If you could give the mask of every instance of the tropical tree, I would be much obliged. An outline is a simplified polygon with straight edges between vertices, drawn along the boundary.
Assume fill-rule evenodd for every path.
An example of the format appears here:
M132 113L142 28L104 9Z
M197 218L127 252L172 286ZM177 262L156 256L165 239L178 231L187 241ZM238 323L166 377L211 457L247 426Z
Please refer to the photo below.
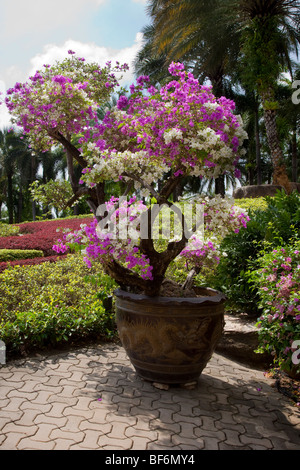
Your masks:
M291 54L298 51L299 39L300 2L295 0L153 0L148 2L148 12L153 22L155 33L152 43L157 55L166 52L166 61L189 59L195 70L209 79L214 87L214 92L218 94L224 92L224 76L232 77L233 72L239 71L244 85L255 90L263 106L265 127L273 165L273 181L289 190L289 183L286 171L282 149L280 144L276 120L278 105L274 93L276 81L284 67L292 70Z
M299 162L298 164L299 154L298 146L299 142L300 110L300 103L294 103L290 98L293 91L292 84L300 78L300 70L293 75L292 80L285 78L280 84L277 91L278 100L280 105L278 112L278 121L281 140L285 143L286 153L288 155L287 170L290 176L292 182L297 182L298 178Z
M2 175L6 180L6 200L5 200L8 212L9 223L14 223L14 204L19 205L19 214L18 218L20 218L20 213L23 202L23 194L22 187L27 177L27 173L30 167L26 164L30 161L30 152L26 143L26 141L22 140L20 134L14 131L6 129L0 130L0 166L2 169ZM17 177L19 179L18 186L19 191L14 190L14 181Z
M80 183L75 170L77 165L83 170L87 168L87 163L81 155L80 144L86 133L98 132L95 125L98 121L97 112L100 105L107 102L118 83L114 72L121 72L128 69L128 64L121 65L117 63L114 69L109 62L104 68L95 63L87 63L84 58L74 57L74 52L69 50L70 57L52 66L44 65L42 70L37 71L35 75L29 78L28 82L23 84L19 83L7 91L6 104L12 116L12 122L23 128L28 137L31 147L37 154L48 151L56 145L61 145L66 153L68 175L74 196L70 202L72 204L84 195L91 211L96 211L97 207L105 202L105 192L104 183L91 187L80 187Z
M225 78L236 62L239 50L239 43L236 38L240 34L234 23L224 22L220 12L223 7L223 0L187 0L183 1L165 0L151 0L148 5L148 12L153 22L154 38L152 42L152 53L164 55L166 63L175 60L182 60L202 82L208 78L212 84L214 94L219 97L224 94Z
M243 77L244 81L255 88L260 96L264 114L264 119L268 144L270 149L273 166L273 182L283 186L289 192L290 188L276 120L279 104L275 96L277 82L281 72L286 68L292 72L291 53L297 53L300 41L299 25L300 21L300 2L296 0L258 0L244 1L229 1L230 6L239 6L241 14L239 20L242 30L241 40L242 46L242 61L244 73Z
M137 76L145 75L149 76L150 83L155 86L159 84L163 84L165 80L169 77L167 65L167 55L165 51L158 52L154 46L155 32L155 28L153 24L145 26L142 30L143 36L143 46L139 51L133 63L135 74Z

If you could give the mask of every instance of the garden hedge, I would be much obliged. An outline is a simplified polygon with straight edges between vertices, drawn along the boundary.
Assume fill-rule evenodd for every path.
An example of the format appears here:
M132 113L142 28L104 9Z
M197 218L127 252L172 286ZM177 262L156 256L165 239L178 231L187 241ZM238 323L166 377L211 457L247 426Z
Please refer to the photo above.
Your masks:
M81 255L68 255L63 258L59 258L56 263L45 262L34 266L19 266L9 267L0 274L0 340L5 342L8 354L24 352L28 353L36 348L50 348L68 341L79 340L89 337L96 337L107 341L115 336L115 325L113 313L104 309L103 300L108 297L116 286L111 281L98 267L88 268Z
M33 250L9 249L0 249L0 262L22 260L33 258L43 257L43 251Z

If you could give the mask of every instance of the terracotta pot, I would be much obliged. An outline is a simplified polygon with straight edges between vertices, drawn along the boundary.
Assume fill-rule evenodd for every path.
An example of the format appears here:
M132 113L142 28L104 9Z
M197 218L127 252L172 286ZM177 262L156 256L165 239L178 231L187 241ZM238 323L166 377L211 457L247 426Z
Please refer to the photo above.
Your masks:
M152 298L142 295L128 293L119 289L115 292L116 298L116 320L121 342L138 374L147 380L164 384L185 384L197 381L202 371L210 360L224 329L224 309L225 295L211 289L202 289L197 292L201 297L191 298L157 297Z

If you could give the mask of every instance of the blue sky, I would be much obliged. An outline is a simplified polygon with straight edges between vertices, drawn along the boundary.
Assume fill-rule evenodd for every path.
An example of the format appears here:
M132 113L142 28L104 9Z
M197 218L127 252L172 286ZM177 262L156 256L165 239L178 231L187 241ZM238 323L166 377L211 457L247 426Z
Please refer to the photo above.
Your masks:
M18 81L23 82L45 63L52 63L56 60L60 60L67 56L68 49L74 50L78 55L83 56L88 60L96 61L104 65L107 60L131 63L141 46L142 37L141 30L150 21L145 11L147 0L53 0L49 1L41 0L0 0L0 91L3 93ZM0 108L0 127L6 126L8 122L8 117L4 104ZM126 81L133 81L132 71L126 75Z

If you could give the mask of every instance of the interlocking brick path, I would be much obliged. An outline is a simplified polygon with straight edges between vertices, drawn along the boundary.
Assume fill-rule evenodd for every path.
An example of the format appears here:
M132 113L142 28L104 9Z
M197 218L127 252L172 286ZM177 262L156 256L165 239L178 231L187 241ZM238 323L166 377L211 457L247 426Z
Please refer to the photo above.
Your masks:
M220 355L215 354L202 374L197 387L191 391L178 387L171 387L167 391L154 388L152 384L141 379L137 376L122 347L110 344L70 350L42 357L36 357L9 362L0 368L0 450L150 450L290 450L300 450L300 413L287 398L278 393L271 385L271 380L264 376L263 371L248 368Z

